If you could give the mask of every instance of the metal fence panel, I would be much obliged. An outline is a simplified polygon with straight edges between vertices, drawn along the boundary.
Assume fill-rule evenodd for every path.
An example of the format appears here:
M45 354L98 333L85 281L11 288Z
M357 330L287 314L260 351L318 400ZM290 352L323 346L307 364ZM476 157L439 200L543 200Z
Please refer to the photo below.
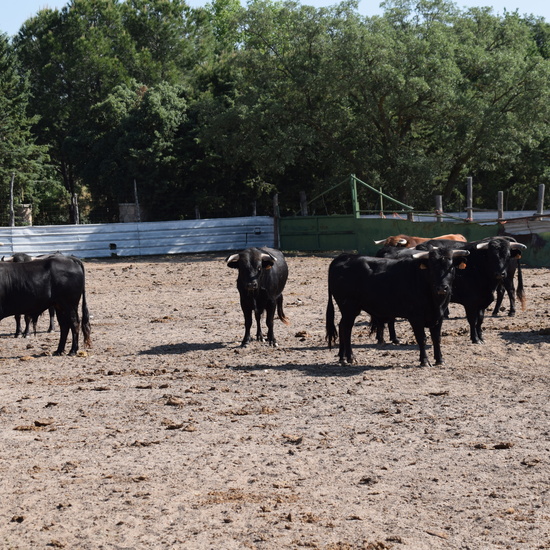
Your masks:
M264 216L158 222L49 226L0 227L0 256L9 256L17 252L23 252L33 256L59 251L65 254L72 254L81 258L97 258L115 256L134 256L210 252L238 250L253 246L274 246L274 221L272 217Z

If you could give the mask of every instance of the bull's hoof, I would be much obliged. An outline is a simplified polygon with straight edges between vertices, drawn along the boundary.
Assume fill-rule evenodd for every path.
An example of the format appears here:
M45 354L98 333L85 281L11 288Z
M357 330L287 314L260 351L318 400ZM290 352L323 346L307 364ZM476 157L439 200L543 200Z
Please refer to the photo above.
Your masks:
M66 352L57 350L53 353L53 356L64 356Z

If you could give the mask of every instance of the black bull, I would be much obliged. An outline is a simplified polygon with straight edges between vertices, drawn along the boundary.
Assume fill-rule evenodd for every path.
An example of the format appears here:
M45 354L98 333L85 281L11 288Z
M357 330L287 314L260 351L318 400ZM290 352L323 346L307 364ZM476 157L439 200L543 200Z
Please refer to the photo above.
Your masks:
M79 348L79 331L82 327L85 344L89 347L91 340L91 330L85 292L85 278L84 267L81 261L74 257L57 254L27 262L0 262L0 319L15 315L27 315L35 319L45 310L54 307L60 329L60 339L55 355L63 355L70 329L72 336L72 344L69 354L74 356ZM82 298L82 324L78 312L78 305Z
M449 303L457 259L467 255L468 251L455 251L445 248L435 248L427 252L419 253L403 259L376 258L349 254L342 254L332 261L329 268L328 283L329 296L326 313L326 336L330 349L339 337L339 358L341 362L354 362L351 344L351 333L356 318L363 309L381 323L391 321L397 317L407 318L411 325L420 351L420 365L429 365L426 349L424 328L429 327L432 340L436 364L442 364L441 341L441 328L445 310ZM342 313L338 333L335 326L333 297Z
M262 314L266 311L267 340L270 345L277 346L273 325L276 310L280 320L285 324L289 323L283 311L283 292L288 276L288 267L284 257L280 251L266 247L260 248L249 248L226 258L226 262L229 267L238 269L237 288L239 292L241 307L244 315L245 327L245 334L241 344L242 348L250 343L250 333L254 313L257 325L257 341L264 341L260 323Z
M478 344L483 343L482 325L484 320L485 311L494 300L494 294L506 281L510 276L510 264L514 263L520 269L518 260L521 255L521 250L527 247L522 244L505 237L493 237L480 241L465 243L444 242L450 247L463 249L471 252L467 262L469 266L456 276L453 286L451 301L460 304L464 307L470 330L470 338L473 343ZM522 277L519 277L518 296L524 301ZM432 245L436 245L436 241L429 241L417 247L419 249Z
M36 329L38 317L32 318L29 315L25 316L25 328L22 332L21 325L21 315L15 315L16 323L16 328L15 337L22 336L26 338L28 336L31 322L32 320L34 334L36 335ZM2 261L23 262L34 261L31 256L24 253L15 253L10 259L6 260L2 257ZM49 325L48 332L53 332L54 328L54 323L55 309L50 306L49 311L50 320ZM48 255L44 255L45 258Z

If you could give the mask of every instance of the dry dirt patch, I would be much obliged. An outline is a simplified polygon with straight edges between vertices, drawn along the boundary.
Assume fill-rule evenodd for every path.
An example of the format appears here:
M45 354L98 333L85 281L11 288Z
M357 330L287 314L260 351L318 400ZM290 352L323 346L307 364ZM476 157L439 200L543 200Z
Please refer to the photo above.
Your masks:
M550 270L525 269L528 310L513 317L486 318L486 345L472 346L461 308L453 305L452 318L444 324L444 366L420 368L411 331L405 322L397 323L404 345L378 348L369 334L366 315L359 320L353 334L358 364L341 367L323 342L328 256L290 255L285 307L291 326L276 323L277 349L255 342L244 351L239 346L244 331L233 270L226 269L222 254L86 262L88 302L92 316L93 348L80 357L51 357L59 334L46 334L47 318L40 319L37 337L13 340L14 321L2 321L0 347L0 548L53 548L324 549L550 549L549 475L550 424L548 398Z

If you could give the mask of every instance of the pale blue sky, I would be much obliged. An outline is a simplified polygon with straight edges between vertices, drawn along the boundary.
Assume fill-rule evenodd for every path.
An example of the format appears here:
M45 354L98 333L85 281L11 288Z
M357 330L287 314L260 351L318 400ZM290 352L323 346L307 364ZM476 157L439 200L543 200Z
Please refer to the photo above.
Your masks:
M34 15L41 9L47 7L52 9L61 8L68 4L68 0L4 0L0 13L0 31L6 33L10 36L16 34L26 19ZM550 23L550 0L456 0L455 3L461 8L465 8L477 6L491 6L496 14L501 14L505 11L512 12L518 10L520 14L531 14L544 17L546 21ZM369 16L380 14L379 0L360 0L359 9L361 14ZM333 0L303 0L302 3L319 7L323 7L339 3ZM188 0L188 4L192 6L204 5L209 0Z

